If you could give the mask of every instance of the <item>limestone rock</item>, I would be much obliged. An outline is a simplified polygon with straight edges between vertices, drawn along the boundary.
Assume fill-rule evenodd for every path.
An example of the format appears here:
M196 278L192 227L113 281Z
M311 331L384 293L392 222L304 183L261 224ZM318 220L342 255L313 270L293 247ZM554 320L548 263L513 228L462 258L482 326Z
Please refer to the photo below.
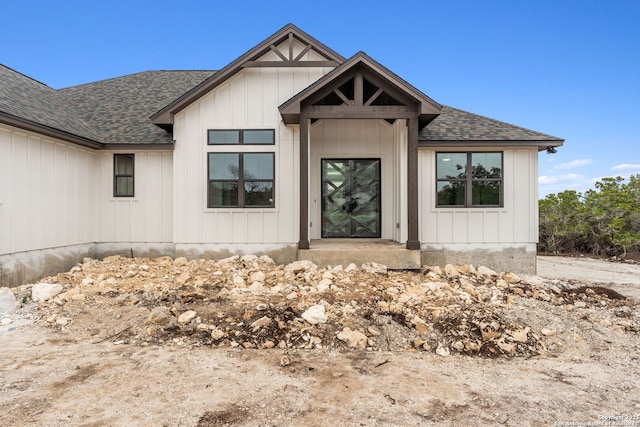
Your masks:
M326 323L328 319L327 315L325 313L325 307L322 305L313 305L303 313L302 313L301 317L308 322L313 325L324 323Z
M350 263L344 270L346 272L350 272L357 271L358 269L358 268L354 263Z
M211 335L212 339L216 340L216 341L220 340L226 336L225 332L219 329L214 329L213 331L212 329Z
M171 312L168 307L164 306L159 306L153 308L146 322L147 325L157 325L161 326L168 325L171 321L173 316Z
M461 275L460 274L455 266L451 264L446 264L445 267L445 272L446 276L450 279L457 278Z
M484 266L481 266L477 268L477 272L478 274L487 278L493 278L498 277L498 273Z
M6 287L2 287L0 290L0 313L11 313L17 309L19 305L13 293L10 288Z
M266 276L264 272L260 271L258 271L251 273L250 278L250 280L253 282L259 282L264 283L266 279Z
M187 283L191 278L191 276L187 273L186 272L181 274L176 277L175 282L180 285L183 285Z
M361 269L365 272L376 274L385 275L389 272L386 265L373 262L367 262L362 264Z
M520 329L513 331L512 330L509 334L512 338L513 340L518 342L525 343L528 341L528 328L524 328L526 329Z
M502 275L502 277L507 283L514 284L519 283L522 281L520 277L514 273L510 272L507 272Z
M367 344L368 339L366 335L356 330L353 330L346 326L337 336L338 339L346 343L350 348L361 349L365 349Z
M218 260L218 264L232 264L238 261L241 258L237 255L233 255L233 256Z
M450 356L450 351L448 347L441 344L439 344L436 350L436 354L441 355L439 356L445 357Z
M184 312L178 316L178 323L182 325L186 325L194 319L195 319L197 315L196 311L192 310L189 310Z
M253 332L257 332L260 328L268 326L272 323L272 319L271 318L267 316L263 316L263 317L255 321L250 325L253 329Z
M40 283L33 285L32 291L32 300L35 302L46 301L54 297L59 294L63 290L63 286L58 283L49 284L51 283Z
M182 266L187 264L188 262L188 260L184 257L178 257L173 261L173 265L176 266Z
M312 262L308 260L299 260L291 263L285 266L283 270L291 272L295 274L306 271L311 270L317 270L317 265Z
M275 262L270 256L266 255L263 255L258 258L260 262L264 263L265 264L272 265L276 264Z
M325 278L323 278L318 284L317 286L317 290L322 293L327 291L333 283L331 279Z

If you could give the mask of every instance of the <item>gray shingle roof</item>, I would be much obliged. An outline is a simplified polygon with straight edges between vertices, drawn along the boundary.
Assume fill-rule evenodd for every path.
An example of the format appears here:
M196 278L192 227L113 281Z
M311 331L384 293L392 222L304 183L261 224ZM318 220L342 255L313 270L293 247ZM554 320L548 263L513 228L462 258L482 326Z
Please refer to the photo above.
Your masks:
M149 71L58 90L56 90L0 64L0 114L7 114L31 122L94 141L107 144L170 144L173 140L172 134L151 123L150 116L166 106L200 83L214 75L215 71ZM423 142L490 141L525 141L562 142L562 139L443 105L441 114L420 132L419 140Z
M171 143L173 139L172 134L151 123L150 116L207 78L213 75L216 71L148 71L63 89L59 91L69 100L84 120L91 125L98 135L101 142L109 144L134 144Z
M478 115L451 107L443 106L441 114L419 132L419 141L554 141L561 142L563 139Z
M70 134L98 141L98 136L91 127L84 121L79 113L74 109L60 92L49 87L6 66L0 65L0 112L8 115Z

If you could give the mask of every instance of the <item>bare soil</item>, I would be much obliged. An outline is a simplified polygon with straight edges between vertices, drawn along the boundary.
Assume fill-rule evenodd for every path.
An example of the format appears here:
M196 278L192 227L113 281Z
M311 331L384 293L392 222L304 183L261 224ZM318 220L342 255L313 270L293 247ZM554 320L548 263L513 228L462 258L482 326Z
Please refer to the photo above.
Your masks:
M351 269L325 269L307 265L278 266L267 260L248 257L216 262L164 258L88 260L66 273L42 281L63 286L61 292L45 301L32 301L33 284L12 289L20 306L15 312L0 314L0 426L441 426L640 425L640 265L579 258L539 257L538 276L520 276L467 266L425 269L419 272L392 272L373 264ZM325 316L308 317L309 309L314 307Z

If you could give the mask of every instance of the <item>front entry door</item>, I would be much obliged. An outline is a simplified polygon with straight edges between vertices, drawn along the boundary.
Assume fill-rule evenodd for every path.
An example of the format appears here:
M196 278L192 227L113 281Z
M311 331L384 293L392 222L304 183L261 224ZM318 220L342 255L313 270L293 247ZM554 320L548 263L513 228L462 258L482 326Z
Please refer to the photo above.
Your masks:
M322 237L358 237L377 238L381 237L381 210L380 159L322 159Z

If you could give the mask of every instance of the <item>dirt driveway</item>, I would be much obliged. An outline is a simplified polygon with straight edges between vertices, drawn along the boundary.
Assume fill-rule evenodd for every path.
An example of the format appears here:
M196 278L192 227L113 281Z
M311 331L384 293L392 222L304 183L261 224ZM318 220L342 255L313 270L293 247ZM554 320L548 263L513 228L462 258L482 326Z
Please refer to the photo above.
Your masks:
M563 280L579 281L603 284L625 295L640 299L640 265L615 262L584 257L538 256L537 271L539 276Z
M637 300L606 292L607 283L625 296L636 296L640 267L572 259L540 257L539 276L505 287L498 302L478 298L460 307L461 315L481 303L491 307L494 318L519 324L544 347L537 356L489 357L462 352L435 352L422 345L396 346L386 350L374 346L362 350L325 346L309 349L276 346L270 349L209 345L192 339L195 335L170 337L163 342L134 338L125 327L150 311L113 285L100 298L111 298L112 304L99 306L89 295L67 292L69 299L48 304L26 303L15 314L0 316L0 426L483 426L640 425L640 307ZM377 314L368 309L359 311L360 305L327 296L329 314L340 308L342 322L348 314L371 323ZM399 324L397 315L387 322L399 336L419 328ZM226 287L225 298L218 298L215 311L230 307L232 294ZM461 272L456 283L472 275ZM183 297L180 302L185 310L191 308ZM486 290L479 282L473 287L479 292ZM362 328L374 338L374 329ZM159 295L157 300L166 302L167 295ZM130 266L120 270L126 278ZM445 279L431 277L435 284ZM78 276L90 286L86 276Z

